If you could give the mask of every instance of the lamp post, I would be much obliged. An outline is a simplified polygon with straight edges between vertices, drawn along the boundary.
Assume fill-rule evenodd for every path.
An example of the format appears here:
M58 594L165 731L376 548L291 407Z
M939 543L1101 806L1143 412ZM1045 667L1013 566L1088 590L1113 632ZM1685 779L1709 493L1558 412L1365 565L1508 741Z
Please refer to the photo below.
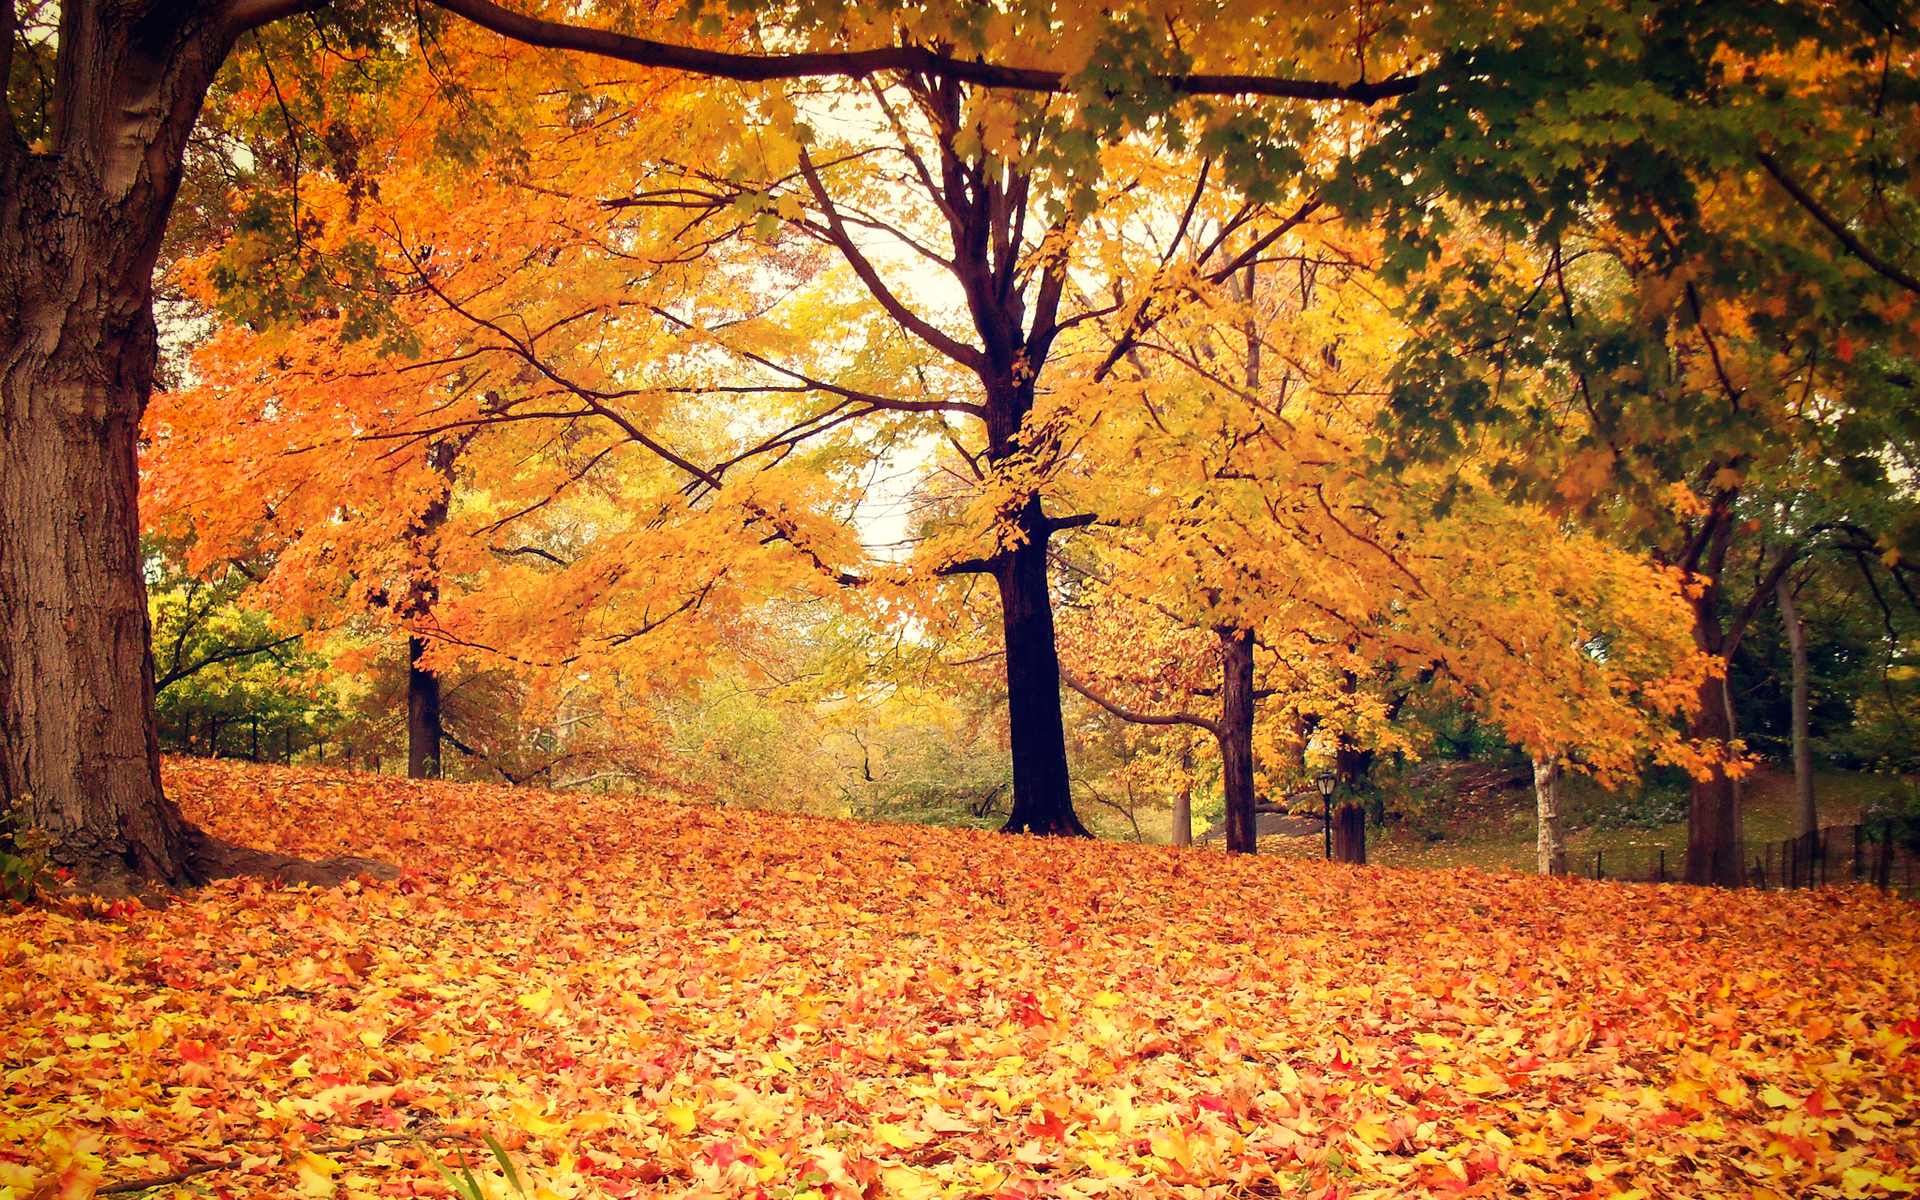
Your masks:
M1335 789L1337 779L1331 772L1323 771L1315 778L1315 783L1323 797L1323 827L1324 857L1330 862L1331 854L1330 798Z

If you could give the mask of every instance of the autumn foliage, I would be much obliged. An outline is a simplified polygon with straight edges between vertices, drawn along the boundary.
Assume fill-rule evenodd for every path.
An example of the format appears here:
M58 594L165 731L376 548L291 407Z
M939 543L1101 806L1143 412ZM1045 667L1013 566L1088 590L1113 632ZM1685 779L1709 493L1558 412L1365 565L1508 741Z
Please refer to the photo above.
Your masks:
M446 1195L428 1156L469 1163L488 1195L514 1194L479 1135L507 1148L522 1186L552 1196L1630 1195L1897 1196L1920 1184L1920 1002L1915 976L1920 910L1863 889L1771 894L1501 875L1346 868L1190 851L821 821L733 810L200 762L172 762L166 786L221 836L296 853L380 854L405 864L401 880L318 893L230 880L159 911L118 909L94 918L33 909L0 920L0 1051L8 1090L0 1127L0 1197L89 1195L96 1187L190 1171L198 1195Z

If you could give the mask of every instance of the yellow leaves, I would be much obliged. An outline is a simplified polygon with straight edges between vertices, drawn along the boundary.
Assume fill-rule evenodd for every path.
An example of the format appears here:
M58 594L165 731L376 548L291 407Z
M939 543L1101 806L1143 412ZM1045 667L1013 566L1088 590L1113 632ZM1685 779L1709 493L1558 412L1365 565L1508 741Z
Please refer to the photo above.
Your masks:
M308 1152L300 1156L294 1167L300 1195L308 1197L331 1197L337 1189L333 1179L344 1169L340 1163L330 1158Z
M884 1144L897 1149L912 1149L924 1144L934 1136L929 1133L910 1133L895 1125L883 1122L873 1127L873 1137Z
M674 1101L661 1106L660 1112L666 1119L671 1127L683 1136L690 1135L695 1128L698 1118L698 1109L692 1104L681 1101Z
M1508 1090L1506 1082L1500 1076L1488 1073L1464 1077L1457 1085L1460 1089L1474 1095L1484 1096L1501 1094Z

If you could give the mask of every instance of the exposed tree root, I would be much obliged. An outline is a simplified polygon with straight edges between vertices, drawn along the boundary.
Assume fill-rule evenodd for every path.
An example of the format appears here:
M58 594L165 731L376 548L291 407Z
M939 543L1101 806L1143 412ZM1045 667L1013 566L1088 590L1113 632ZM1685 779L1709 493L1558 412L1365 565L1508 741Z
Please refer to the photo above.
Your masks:
M222 879L242 877L257 878L287 886L303 884L318 888L331 888L361 875L388 882L398 879L400 867L381 860L356 856L333 856L312 860L236 845L189 826L185 836L185 878L178 883L143 877L115 862L90 871L78 872L55 892L59 899L77 901L97 899L108 902L133 899L148 907L163 907L192 887Z

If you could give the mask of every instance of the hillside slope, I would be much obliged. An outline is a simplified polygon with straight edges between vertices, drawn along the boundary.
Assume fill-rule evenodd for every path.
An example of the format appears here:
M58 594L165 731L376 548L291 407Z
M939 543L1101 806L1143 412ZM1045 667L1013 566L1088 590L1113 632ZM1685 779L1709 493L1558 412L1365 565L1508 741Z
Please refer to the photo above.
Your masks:
M167 784L195 818L223 836L295 853L365 853L403 863L402 881L320 893L224 883L163 911L88 920L34 910L0 917L0 1200L218 1166L191 1179L199 1195L370 1196L448 1193L425 1154L468 1157L486 1195L514 1194L477 1135L497 1137L525 1187L574 1196L1608 1195L1907 1196L1920 1181L1920 909L1861 890L1765 894L1336 866L1111 843L1059 842L365 776L175 760Z

